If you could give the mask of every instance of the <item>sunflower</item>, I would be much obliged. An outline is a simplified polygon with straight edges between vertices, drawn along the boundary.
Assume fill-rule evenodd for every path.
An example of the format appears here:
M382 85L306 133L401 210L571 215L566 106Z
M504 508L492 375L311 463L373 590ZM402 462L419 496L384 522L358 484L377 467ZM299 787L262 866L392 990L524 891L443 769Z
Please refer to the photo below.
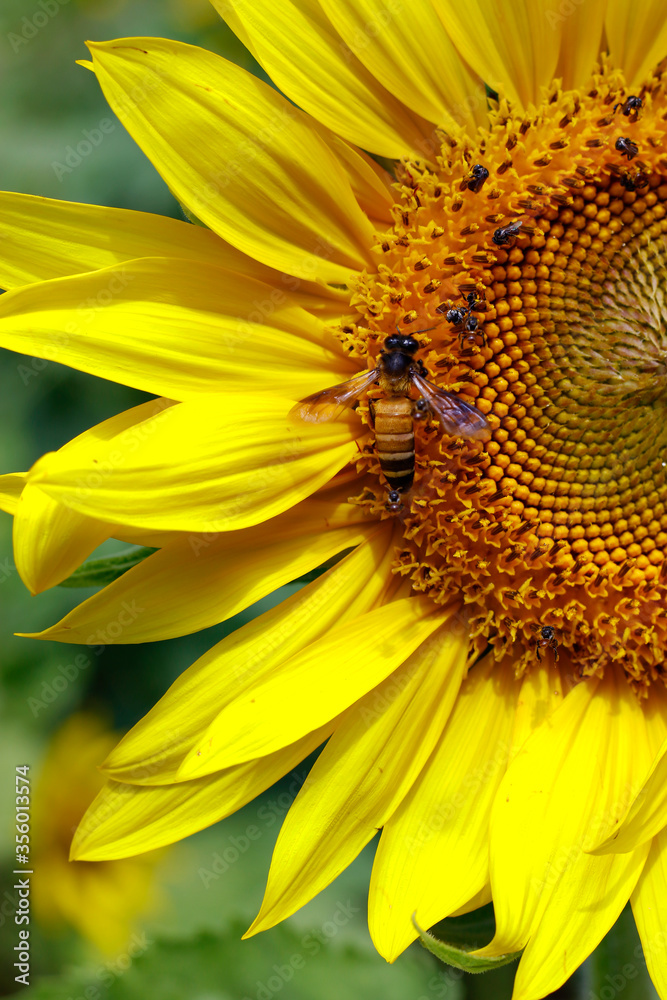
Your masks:
M158 397L89 430L21 475L3 477L4 505L15 514L16 565L32 592L60 582L110 535L159 549L38 637L87 644L150 641L184 634L222 621L271 591L325 564L330 568L287 600L228 636L191 666L106 760L107 783L79 827L72 850L79 860L120 859L173 841L233 813L326 742L283 823L253 934L287 917L333 880L381 829L370 887L369 924L378 951L392 962L425 927L493 900L497 929L485 957L521 951L514 1000L541 998L564 982L597 945L630 899L651 976L667 998L667 964L661 927L667 886L666 499L667 75L667 22L661 2L646 2L640 19L628 0L564 5L544 0L375 2L237 0L215 5L279 90L201 48L137 37L90 45L92 69L112 107L196 225L134 213L5 194L0 345L149 391ZM393 336L413 337L427 378L456 410L471 406L488 431L483 442L431 419L416 423L414 487L389 504L371 426L373 387L337 419L308 422L289 416L297 401L377 367Z

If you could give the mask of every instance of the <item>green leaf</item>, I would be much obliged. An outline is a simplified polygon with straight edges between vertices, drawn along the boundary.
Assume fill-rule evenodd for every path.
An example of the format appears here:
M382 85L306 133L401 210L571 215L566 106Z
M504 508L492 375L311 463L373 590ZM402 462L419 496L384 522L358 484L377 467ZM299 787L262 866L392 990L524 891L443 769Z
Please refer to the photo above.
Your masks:
M476 943L471 947L458 947L452 943L440 940L428 931L423 931L418 925L413 914L412 922L419 935L422 945L445 964L469 973L481 973L502 967L518 959L522 955L520 951L492 957L478 957L470 952L481 945Z
M64 1000L68 997L90 997L96 1000L145 1000L148 996L166 1000L205 1000L268 1000L276 996L290 1000L338 1000L342 997L352 997L356 1000L402 1000L432 996L433 969L418 952L403 956L391 967L375 953L351 947L328 937L328 925L302 934L282 925L248 941L240 940L247 924L236 923L224 934L203 933L186 940L137 938L137 945L124 955L85 970L78 969L57 977L49 977L20 992L23 1000ZM452 980L447 996L448 1000L462 1000L460 984Z
M113 556L88 560L69 577L60 583L60 587L78 588L103 586L114 581L156 551L156 548L134 546Z

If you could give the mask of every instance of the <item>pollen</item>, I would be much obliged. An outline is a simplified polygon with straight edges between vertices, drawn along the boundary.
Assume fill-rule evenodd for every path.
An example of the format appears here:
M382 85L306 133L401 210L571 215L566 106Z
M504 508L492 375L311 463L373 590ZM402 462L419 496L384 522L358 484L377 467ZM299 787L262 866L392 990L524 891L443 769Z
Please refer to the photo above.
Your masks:
M359 317L344 334L350 348L372 365L385 338L397 329L416 336L429 381L473 403L487 418L492 438L485 444L443 434L434 419L416 426L416 476L400 515L385 511L386 493L378 473L376 493L361 498L377 516L400 518L405 538L394 569L439 604L463 595L477 652L491 647L499 659L511 652L520 674L546 656L557 656L573 678L602 674L608 665L619 662L639 695L663 676L667 626L667 76L657 70L644 87L630 95L620 74L602 65L586 92L561 92L556 81L539 110L518 117L504 99L496 103L490 131L444 137L437 158L398 163L394 228L377 247L377 272L363 277L352 298ZM545 626L558 631L558 647L539 650L536 637ZM370 448L359 461L360 471L379 471Z

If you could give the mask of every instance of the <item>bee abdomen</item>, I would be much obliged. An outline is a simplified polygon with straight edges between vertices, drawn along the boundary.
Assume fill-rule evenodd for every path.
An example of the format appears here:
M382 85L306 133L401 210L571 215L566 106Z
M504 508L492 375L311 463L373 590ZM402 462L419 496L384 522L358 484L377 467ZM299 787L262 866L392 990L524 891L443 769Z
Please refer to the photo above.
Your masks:
M390 488L403 491L409 490L413 482L415 465L414 434L411 400L405 397L392 397L378 400L375 405L375 429L377 450L381 469Z

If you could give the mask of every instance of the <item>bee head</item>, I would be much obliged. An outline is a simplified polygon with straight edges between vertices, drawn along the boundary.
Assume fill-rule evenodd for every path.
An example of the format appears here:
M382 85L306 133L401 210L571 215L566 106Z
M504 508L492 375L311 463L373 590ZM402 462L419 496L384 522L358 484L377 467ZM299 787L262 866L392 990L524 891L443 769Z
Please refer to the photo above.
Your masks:
M390 490L387 496L387 501L385 505L386 510L392 513L397 513L402 510L403 505L402 505L400 492L397 490Z
M418 350L419 345L415 338L409 335L397 334L392 334L385 339L384 348L387 351L392 351L399 350L407 354L413 354Z

